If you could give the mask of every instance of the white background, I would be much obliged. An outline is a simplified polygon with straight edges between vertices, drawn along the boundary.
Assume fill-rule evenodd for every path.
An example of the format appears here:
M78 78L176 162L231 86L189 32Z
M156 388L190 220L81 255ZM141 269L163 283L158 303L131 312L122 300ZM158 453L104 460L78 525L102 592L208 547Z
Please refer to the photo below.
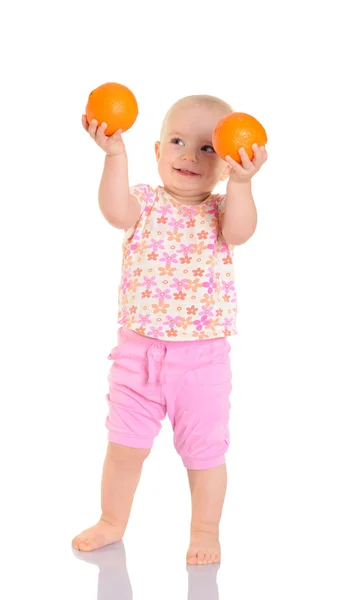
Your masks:
M114 2L21 2L8 8L2 18L1 131L1 433L1 596L10 598L97 598L97 568L73 558L70 539L98 519L101 469L106 447L105 429L108 353L116 343L117 291L120 273L122 233L112 228L98 211L97 194L104 155L81 128L80 121L90 90L107 81L119 81L132 89L139 101L139 120L125 136L130 166L130 183L159 183L153 149L163 116L170 104L186 94L209 93L223 98L240 111L251 113L262 122L268 134L269 160L253 182L260 224L252 240L236 250L239 334L232 342L233 391L231 421L232 442L227 458L229 483L221 529L223 560L217 577L220 600L351 599L350 564L350 303L350 97L347 93L350 46L345 2L184 2ZM186 473L172 445L171 429L167 420L146 463L125 540L129 576L135 600L187 599L187 574L185 567L190 511ZM188 600L216 600L211 591L208 598L193 585ZM132 600L116 588L110 597Z

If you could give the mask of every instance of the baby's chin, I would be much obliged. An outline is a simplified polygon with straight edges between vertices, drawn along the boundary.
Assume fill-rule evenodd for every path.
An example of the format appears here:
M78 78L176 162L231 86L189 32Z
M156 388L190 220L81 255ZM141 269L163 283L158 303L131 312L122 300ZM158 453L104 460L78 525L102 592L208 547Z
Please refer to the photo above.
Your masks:
M165 191L175 199L179 202L183 202L183 200L185 204L195 205L200 204L205 200L212 194L212 190L205 190L200 186L195 186L191 185L187 186L183 185L183 186L174 185L174 183L161 179Z
M200 175L180 175L177 173L172 173L171 177L165 177L161 179L165 188L176 191L177 192L186 194L190 193L195 195L206 193L207 184L204 187L204 178Z

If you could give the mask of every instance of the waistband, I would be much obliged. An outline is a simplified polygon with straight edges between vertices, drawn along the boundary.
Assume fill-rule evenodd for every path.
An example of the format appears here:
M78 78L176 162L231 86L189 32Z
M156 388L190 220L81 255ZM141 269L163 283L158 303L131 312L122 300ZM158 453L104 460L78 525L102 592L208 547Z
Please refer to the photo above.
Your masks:
M196 340L177 341L159 340L154 338L150 338L139 334L129 328L121 327L118 331L118 340L133 341L148 348L151 345L164 349L171 348L181 348L201 346L202 348L206 344L210 345L216 342L219 343L225 340L229 344L228 340L224 337L200 340L194 339Z

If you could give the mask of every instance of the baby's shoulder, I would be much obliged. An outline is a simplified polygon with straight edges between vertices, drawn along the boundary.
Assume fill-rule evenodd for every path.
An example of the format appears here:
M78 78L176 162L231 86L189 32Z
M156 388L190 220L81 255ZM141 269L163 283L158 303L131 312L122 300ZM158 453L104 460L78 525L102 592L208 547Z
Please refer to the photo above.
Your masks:
M130 193L137 196L148 196L151 194L156 194L156 189L151 186L151 185L143 183L139 183L130 187Z

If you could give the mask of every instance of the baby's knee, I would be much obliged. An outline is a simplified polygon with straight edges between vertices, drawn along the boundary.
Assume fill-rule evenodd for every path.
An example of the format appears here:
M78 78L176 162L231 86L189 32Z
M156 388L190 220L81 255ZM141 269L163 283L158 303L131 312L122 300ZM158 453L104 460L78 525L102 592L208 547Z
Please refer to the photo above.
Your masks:
M107 455L111 460L127 465L141 465L151 452L151 449L135 448L118 444L109 441L108 446Z

